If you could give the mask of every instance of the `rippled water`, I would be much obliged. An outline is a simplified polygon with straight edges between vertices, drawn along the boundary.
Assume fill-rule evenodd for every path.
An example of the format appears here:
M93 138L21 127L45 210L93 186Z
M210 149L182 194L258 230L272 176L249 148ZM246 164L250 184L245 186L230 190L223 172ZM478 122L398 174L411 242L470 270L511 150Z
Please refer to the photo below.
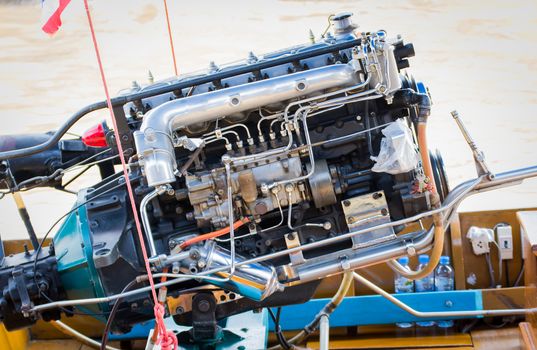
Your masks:
M537 84L537 4L533 1L345 1L200 1L195 2L169 1L179 69L184 72L205 67L210 60L222 63L245 57L250 50L260 53L307 41L310 27L318 35L324 30L327 14L351 10L362 30L386 29L391 35L400 34L415 45L417 56L411 60L412 73L429 85L435 103L430 125L431 146L442 150L452 185L475 175L470 152L448 113L453 109L459 110L477 142L485 151L492 170L501 171L536 163L537 135L537 95L535 91ZM0 1L0 107L1 133L43 132L53 129L74 111L86 104L104 99L82 2L74 0L63 15L64 25L59 33L51 38L40 31L41 11L38 1ZM91 4L111 92L130 86L132 80L145 81L148 69L160 80L173 73L169 51L162 1L93 0ZM38 190L23 194L39 233L45 231L53 221L72 205L75 196L44 190ZM464 211L536 205L537 183L534 179L521 186L470 198L463 206ZM3 237L18 237L24 231L11 198L6 197L0 204L0 226ZM102 111L76 126L75 131L80 132L106 115ZM90 177L80 185L94 181Z

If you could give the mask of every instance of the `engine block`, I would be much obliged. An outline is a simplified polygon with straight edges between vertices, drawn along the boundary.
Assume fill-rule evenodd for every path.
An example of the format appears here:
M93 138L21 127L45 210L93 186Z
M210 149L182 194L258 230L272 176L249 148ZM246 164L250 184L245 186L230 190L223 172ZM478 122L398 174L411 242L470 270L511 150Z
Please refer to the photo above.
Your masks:
M213 63L208 70L122 91L122 111L136 148L129 160L130 179L135 191L135 205L139 208L153 271L170 276L165 302L178 323L193 323L191 300L196 294L211 293L218 297L215 312L217 319L255 308L304 302L310 298L321 279L347 270L390 260L405 254L411 240L416 250L430 243L430 235L422 230L400 238L405 225L396 222L431 209L439 202L426 166L432 162L439 196L447 191L439 157L429 155L419 142L420 125L425 124L432 106L427 89L406 71L415 50L400 37L391 40L385 31L357 33L348 12L332 17L332 31L311 43L259 56L252 54L244 61L220 67ZM17 296L10 264L0 270L0 282L10 285L2 300L2 314L25 312L26 317L3 318L8 329L30 324L44 315L34 309L47 302L44 293L69 299L88 298L118 295L130 281L138 281L145 268L122 175L117 173L79 193L75 211L66 218L46 256L34 265L40 268L36 281L45 286L41 293L29 278L30 294ZM148 291L135 293L121 301L114 328L126 332L133 324L153 317ZM84 310L88 312L108 312L114 300ZM51 273L43 272L43 265L55 256L58 262ZM23 266L31 271L32 262L24 260ZM73 277L91 275L73 284ZM60 313L46 313L47 318L58 318ZM110 130L107 139L113 143Z

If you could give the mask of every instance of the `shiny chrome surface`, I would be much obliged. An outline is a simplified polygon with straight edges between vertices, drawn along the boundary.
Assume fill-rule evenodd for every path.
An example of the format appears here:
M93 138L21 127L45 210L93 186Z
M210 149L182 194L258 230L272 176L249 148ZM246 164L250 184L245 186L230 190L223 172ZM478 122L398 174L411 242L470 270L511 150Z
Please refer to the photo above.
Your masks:
M220 277L230 280L226 282L213 282L213 284L219 285L224 288L238 293L251 299L260 300L264 299L283 287L278 281L275 269L271 266L267 266L260 263L239 264L246 260L235 254L235 269L233 273L229 273L224 270L214 274ZM213 243L207 258L207 267L210 269L226 268L232 265L231 260L232 256L230 251Z
M175 100L165 103L148 112L144 118L140 131L135 132L136 146L142 162L149 187L173 182L175 177L176 164L172 139L172 131L191 125L215 120L228 115L255 109L264 106L333 88L355 85L360 82L352 62L348 64L337 64L242 85Z
M236 262L235 267L252 264L286 255L295 251L311 249L340 241L349 238L353 235L384 227L389 227L418 220L431 215L436 212L445 212L447 222L462 200L468 196L482 191L520 183L525 179L537 176L537 165L525 168L519 169L497 174L494 180L483 182L483 177L469 180L452 190L440 208L417 215L406 219L384 224L311 243L305 244L295 248L284 250L263 256ZM334 255L331 260L319 261L307 271L304 269L301 274L301 283L312 279L316 279L339 273L345 270L359 268L381 263L406 255L406 251L409 246L413 247L417 252L428 248L432 242L433 232L432 228L425 232L417 232L398 237L398 241L385 243L378 246L362 250L358 250L352 259L345 259L342 264L339 259L334 262ZM34 306L31 311L36 312L63 306L96 304L113 301L121 297L126 297L150 291L150 287L144 287L130 291L100 298L94 298L59 301ZM216 279L210 275L223 271L230 271L230 265L216 268L211 268L194 275L183 275L165 274L173 279L155 285L156 288L172 285L196 278L207 279ZM156 279L163 274L155 274Z

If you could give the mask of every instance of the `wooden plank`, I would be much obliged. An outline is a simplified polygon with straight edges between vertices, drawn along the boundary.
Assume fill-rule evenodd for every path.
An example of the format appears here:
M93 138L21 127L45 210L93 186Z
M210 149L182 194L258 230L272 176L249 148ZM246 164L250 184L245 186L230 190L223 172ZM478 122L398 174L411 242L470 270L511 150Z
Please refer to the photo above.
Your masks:
M534 333L530 323L526 322L522 322L518 324L521 332L523 341L525 346L525 349L530 350L537 350L537 340Z
M483 309L513 309L524 308L525 302L525 287L515 287L511 288L491 289L483 290L482 294L483 304Z
M450 226L451 250L452 260L452 265L454 270L455 276L455 288L458 290L462 290L466 289L466 277L464 265L463 242L460 223L458 215L455 215L453 220Z
M525 272L524 279L526 288L525 293L525 306L528 308L533 308L537 307L537 259L534 254L535 250L535 240L537 237L537 227L536 223L537 215L537 211L532 211L530 212L521 212L517 213L521 228L525 260L524 261ZM536 334L537 329L537 312L533 312L526 315L526 321L528 321Z
M471 332L471 336L475 350L489 350L493 349L504 350L516 350L523 349L523 343L520 331L519 331L518 327L509 327L511 328L506 328L491 330L490 329L473 331Z
M357 338L349 339L337 339L333 337L330 340L330 349L337 349L341 350L346 349L420 349L428 348L441 349L456 347L457 350L464 349L472 349L472 340L469 334L455 334L453 335L438 336L402 337L393 336L391 337L363 337L359 334ZM307 343L307 348L319 349L319 341L316 339Z
M522 211L517 213L517 216L522 229L523 227L524 235L527 239L527 243L531 246L531 252L537 256L537 211Z
M470 241L466 237L469 227L474 226L492 229L496 224L503 223L509 224L512 228L513 240L513 259L504 261L508 266L510 287L513 284L523 264L522 257L520 226L517 218L517 214L521 209L508 209L509 210L499 210L475 212L469 212L459 213L460 226L464 259L464 268L467 280L467 288L476 289L483 289L490 288L490 280L487 266L484 255L476 256L473 252ZM498 255L496 247L491 245L491 259L493 267L496 273L496 280L498 275ZM496 281L496 283L501 283L503 287L507 287L506 269L503 267L503 276L502 281ZM536 209L522 209L524 211ZM471 285L468 281L475 282Z
M69 339L71 340L45 340L33 341L29 343L27 348L18 348L17 350L25 349L30 350L89 350L94 349L88 346L83 345L79 342L75 340ZM119 349L120 347L118 342L110 342L108 345L112 346ZM144 349L146 346L139 346L134 349Z

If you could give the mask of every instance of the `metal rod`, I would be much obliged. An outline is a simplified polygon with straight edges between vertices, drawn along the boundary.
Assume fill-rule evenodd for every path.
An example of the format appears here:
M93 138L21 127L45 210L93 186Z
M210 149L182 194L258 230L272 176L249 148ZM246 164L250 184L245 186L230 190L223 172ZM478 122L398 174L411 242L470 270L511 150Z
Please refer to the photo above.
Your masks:
M263 256L236 262L236 267L272 259L299 251L311 249L338 242L356 235L380 228L389 227L410 221L415 221L437 212L446 211L445 217L449 217L458 203L470 194L476 193L482 190L520 182L524 179L537 176L537 166L534 166L498 174L494 180L482 183L483 176L461 184L452 190L440 208L405 219L368 228L349 233L277 252ZM353 265L367 266L384 262L404 254L408 245L410 237L419 238L419 242L414 242L414 246L418 251L426 248L432 241L432 229L426 233L402 235L399 240L361 250ZM31 311L36 312L62 306L95 304L110 302L119 298L128 297L150 291L150 286L106 297L59 301L34 306ZM219 272L229 270L229 266L207 270L184 278L178 278L155 284L156 288L177 284L192 279L199 278ZM342 269L341 262L337 257L332 263L338 265L337 269ZM331 256L327 255L327 260L331 260Z
M39 242L32 224L27 209L20 193L18 192L13 192L12 194L16 204L20 217L24 224L34 251L38 250Z
M494 179L494 174L490 171L485 161L485 157L484 153L480 150L475 142L471 136L462 119L458 112L454 110L451 113L459 128L470 148L473 154L474 159L477 169L478 175L487 175L490 180Z
M149 250L150 254L149 258L155 257L157 253L156 254L156 249L148 216L147 210L147 206L150 201L166 191L166 186L160 186L148 194L143 198L141 202L140 207L142 222L146 238L149 244Z
M72 328L66 324L60 321L56 321L52 320L51 323L54 327L63 333L75 339L81 343L95 349L101 349L101 343L92 339L85 335ZM106 348L108 350L118 350L120 349L107 345Z
M329 350L329 331L330 333L329 317L327 314L323 314L320 318L319 329L320 334L319 336L320 342L319 346L320 350Z
M484 310L451 311L440 311L424 312L416 310L393 296L377 285L355 272L353 274L355 280L363 284L378 294L384 297L397 306L406 311L414 316L422 318L434 318L470 316L489 316L512 315L522 315L531 312L537 311L537 308L519 309L506 309Z

